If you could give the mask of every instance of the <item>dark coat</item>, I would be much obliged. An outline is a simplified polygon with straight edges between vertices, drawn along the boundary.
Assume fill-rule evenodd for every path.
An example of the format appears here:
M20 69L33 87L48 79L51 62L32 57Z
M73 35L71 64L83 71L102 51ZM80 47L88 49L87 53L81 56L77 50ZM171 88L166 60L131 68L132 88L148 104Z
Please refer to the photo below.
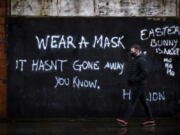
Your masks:
M140 54L140 55L133 58L129 66L128 77L128 85L131 86L142 86L147 84L148 70L147 61L144 55L142 54Z

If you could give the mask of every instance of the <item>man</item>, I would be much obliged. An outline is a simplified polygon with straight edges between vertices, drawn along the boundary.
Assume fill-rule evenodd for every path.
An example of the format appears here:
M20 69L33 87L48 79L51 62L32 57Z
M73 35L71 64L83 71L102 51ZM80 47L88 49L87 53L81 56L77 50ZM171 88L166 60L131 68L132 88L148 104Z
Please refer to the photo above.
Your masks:
M144 55L142 53L141 48L139 45L135 44L130 48L130 52L132 57L131 65L132 64L129 68L128 77L128 84L132 89L132 96L131 103L128 107L127 112L125 112L125 115L123 119L117 118L116 120L120 126L124 127L128 126L128 122L127 122L134 110L139 100L142 105L143 105L147 118L147 120L141 124L144 126L155 126L155 120L153 120L152 113L149 105L146 100L146 95L147 91L146 86L147 82L148 70L147 62Z

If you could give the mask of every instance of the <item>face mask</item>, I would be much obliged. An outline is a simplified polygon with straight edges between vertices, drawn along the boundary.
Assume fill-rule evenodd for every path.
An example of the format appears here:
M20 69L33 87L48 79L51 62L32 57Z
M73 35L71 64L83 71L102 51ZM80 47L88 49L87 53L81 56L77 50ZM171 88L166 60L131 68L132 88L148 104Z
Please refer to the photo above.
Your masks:
M137 55L135 53L131 53L131 57L135 57Z

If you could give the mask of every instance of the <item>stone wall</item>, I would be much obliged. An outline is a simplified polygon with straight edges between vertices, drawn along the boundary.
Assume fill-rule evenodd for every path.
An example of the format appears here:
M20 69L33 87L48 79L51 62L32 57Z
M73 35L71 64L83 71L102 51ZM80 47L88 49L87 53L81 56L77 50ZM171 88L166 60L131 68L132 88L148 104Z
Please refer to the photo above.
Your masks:
M179 0L11 0L11 15L20 16L160 16L164 16L178 16L179 14Z

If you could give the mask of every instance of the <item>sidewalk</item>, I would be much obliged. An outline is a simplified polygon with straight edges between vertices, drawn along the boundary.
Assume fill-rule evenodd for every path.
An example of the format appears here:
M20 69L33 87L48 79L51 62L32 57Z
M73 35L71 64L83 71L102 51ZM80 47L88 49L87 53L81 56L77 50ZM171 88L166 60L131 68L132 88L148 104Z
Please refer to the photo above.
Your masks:
M17 119L5 120L1 121L0 126L0 135L20 135L18 134L25 135L58 135L111 135L158 135L180 135L180 118L158 118L157 121L157 126L155 127L144 128L139 125L143 120L144 119L139 118L134 118L129 121L130 125L126 128L120 128L116 123L113 118L79 118L75 119L71 118L56 118L58 119L52 118L54 119Z

